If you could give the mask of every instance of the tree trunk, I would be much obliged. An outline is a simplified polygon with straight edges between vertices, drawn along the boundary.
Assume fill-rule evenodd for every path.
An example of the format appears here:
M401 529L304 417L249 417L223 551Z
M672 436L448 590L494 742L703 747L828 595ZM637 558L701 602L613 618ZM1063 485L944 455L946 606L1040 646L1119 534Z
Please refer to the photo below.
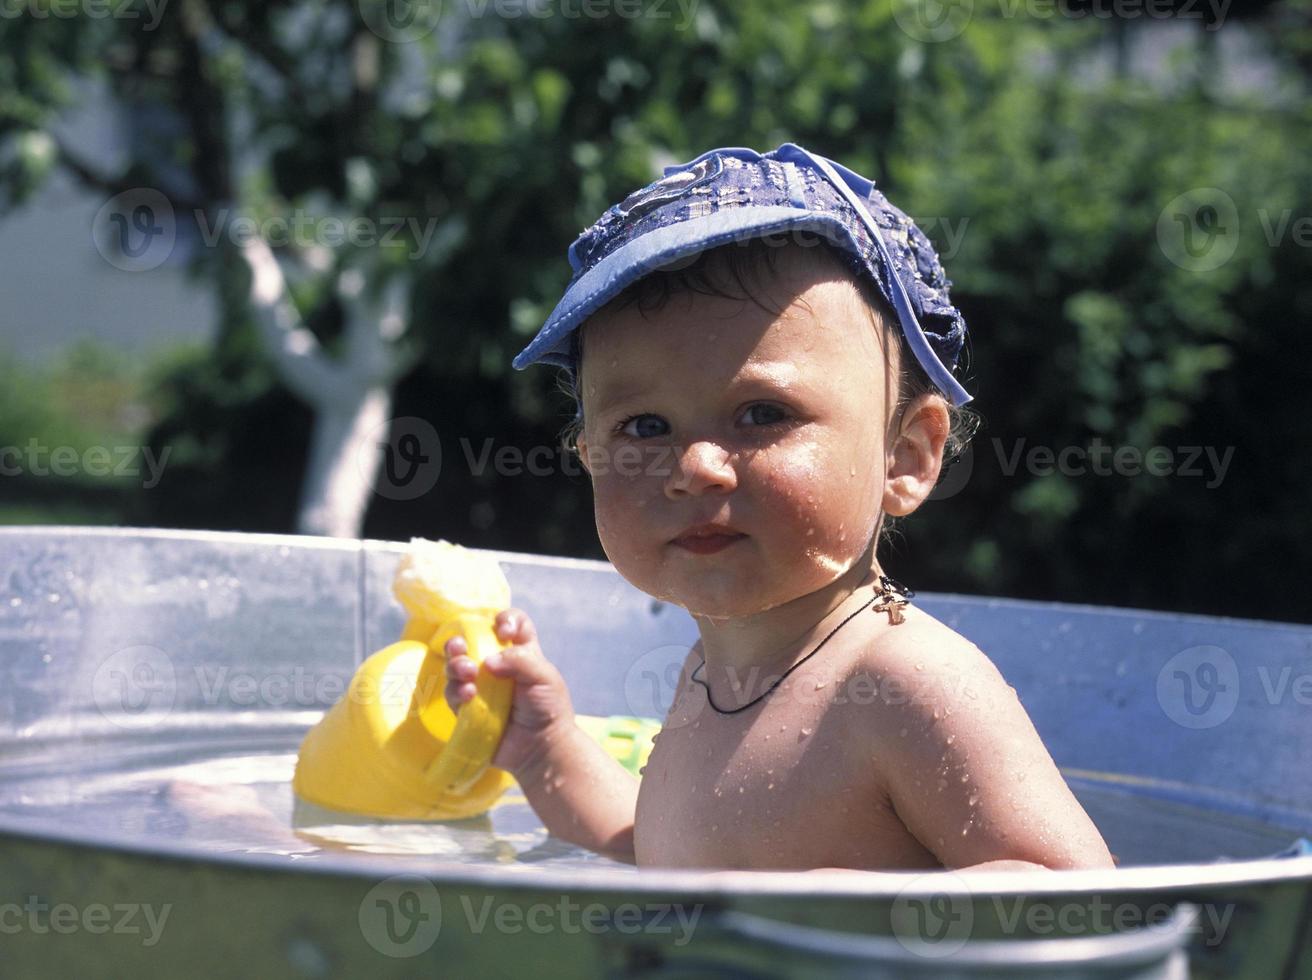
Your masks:
M360 536L382 455L380 436L385 436L392 398L389 389L377 385L350 397L343 394L337 402L320 410L314 424L310 454L299 507L297 529L299 533L348 538Z
M408 278L395 278L380 298L365 297L363 277L357 270L343 275L337 284L346 316L345 358L336 362L323 351L313 333L304 327L291 300L280 265L265 241L253 236L240 247L251 272L250 305L266 349L285 384L316 411L310 453L299 504L297 530L301 533L338 537L359 537L383 454L392 402L391 386L414 363L414 351L397 343L407 326Z

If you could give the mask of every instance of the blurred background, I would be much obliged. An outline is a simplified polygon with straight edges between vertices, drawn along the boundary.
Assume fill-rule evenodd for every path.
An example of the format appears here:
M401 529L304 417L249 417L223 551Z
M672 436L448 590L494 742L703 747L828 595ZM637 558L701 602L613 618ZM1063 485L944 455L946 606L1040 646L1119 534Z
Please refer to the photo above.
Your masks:
M930 500L883 546L884 567L912 588L1310 622L1312 501L1298 456L1312 444L1308 326L1312 325L1312 3L1307 0L413 0L12 0L0 17L0 523L125 525L455 540L472 546L600 559L589 484L558 438L573 409L550 367L509 368L565 287L567 245L613 201L712 146L800 143L872 177L935 241L971 331L964 382L984 425Z

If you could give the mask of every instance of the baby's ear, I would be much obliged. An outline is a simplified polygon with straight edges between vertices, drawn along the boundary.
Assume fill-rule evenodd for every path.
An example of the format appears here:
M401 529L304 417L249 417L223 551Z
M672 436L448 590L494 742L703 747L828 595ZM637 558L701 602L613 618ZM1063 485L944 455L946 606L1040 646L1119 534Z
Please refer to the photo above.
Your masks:
M943 453L950 427L950 420L946 404L941 396L932 393L918 396L905 407L899 431L893 436L887 451L888 464L883 501L884 512L892 516L904 516L915 511L934 490L943 463Z

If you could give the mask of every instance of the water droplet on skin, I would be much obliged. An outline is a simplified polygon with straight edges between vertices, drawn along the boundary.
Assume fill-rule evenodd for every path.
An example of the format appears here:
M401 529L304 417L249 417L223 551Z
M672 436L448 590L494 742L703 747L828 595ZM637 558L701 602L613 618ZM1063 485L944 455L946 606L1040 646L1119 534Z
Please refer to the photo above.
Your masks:
M781 725L779 731L782 732L786 731L786 725Z
M1016 781L1021 782L1025 781L1026 777L1026 773L1024 771L1020 771L1015 774Z
M711 828L712 831L717 831L718 829L718 824L713 824Z
M802 737L809 737L812 733L813 730L809 728L803 728L799 730Z
M718 797L722 795L722 788L717 785L714 789L714 795Z
M977 806L979 801L979 796L977 792L972 792L968 798L968 805L972 807Z
M952 745L956 740L956 736L950 733L945 739L945 743L948 745Z
M967 836L969 829L969 825L962 828L961 835L963 837Z
M938 781L938 790L941 792L945 790L948 785L948 781L941 777Z
M849 469L849 476L853 478L856 474L856 469L855 464L852 464Z
M827 681L823 680L818 680L820 681L816 681L814 686L817 691L823 688L827 685Z
M767 790L771 790L775 787L775 783L773 782L769 782L767 786Z
M917 671L924 671L924 663L916 663L914 669Z
M932 718L936 721L941 719L942 715L939 709L935 707L932 712Z
M969 775L963 772L960 778L960 782L965 783L969 780Z
M738 793L741 794L744 792L744 787L740 785L738 788Z

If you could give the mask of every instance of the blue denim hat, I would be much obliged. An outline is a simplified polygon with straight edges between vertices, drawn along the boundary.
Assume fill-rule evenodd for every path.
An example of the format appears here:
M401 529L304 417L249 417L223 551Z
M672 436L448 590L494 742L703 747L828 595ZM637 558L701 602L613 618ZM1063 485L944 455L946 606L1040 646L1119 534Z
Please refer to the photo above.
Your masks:
M764 155L747 148L721 148L708 151L687 164L666 168L665 176L614 205L570 246L568 256L574 274L560 301L532 341L511 362L518 371L540 361L575 370L573 334L586 319L637 280L657 270L693 260L702 252L734 241L800 231L818 234L843 251L856 275L872 281L898 317L907 344L928 377L957 407L973 400L952 374L966 338L966 322L948 298L949 282L930 241L908 216L888 202L868 179L790 142Z

